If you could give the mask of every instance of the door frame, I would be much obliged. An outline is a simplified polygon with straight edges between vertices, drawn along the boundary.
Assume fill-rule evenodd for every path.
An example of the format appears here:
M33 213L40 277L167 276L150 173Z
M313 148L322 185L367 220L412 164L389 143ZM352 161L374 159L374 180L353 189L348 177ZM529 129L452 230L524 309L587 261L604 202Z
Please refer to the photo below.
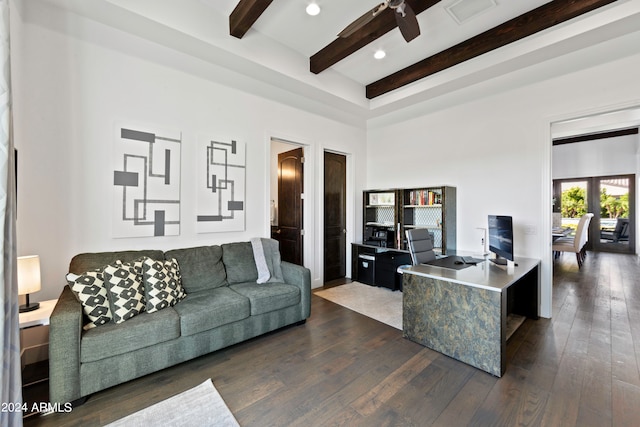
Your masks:
M326 259L323 257L327 249L325 246L326 242L324 240L326 233L324 221L326 214L326 207L324 202L326 198L326 190L324 186L326 178L324 174L326 170L326 161L327 153L336 156L340 156L344 158L344 213L344 221L343 225L344 229L344 279L350 276L348 267L350 266L347 255L349 252L347 242L347 205L348 201L347 176L347 169L348 157L347 155L330 150L324 149L322 155L323 164L322 169L323 174L322 181L322 185L323 185L321 197L322 203L322 220L323 224L322 229L322 260L323 282L327 279L323 276L326 272Z
M355 232L361 229L361 225L356 224L360 215L356 215L355 209L361 195L356 194L355 161L353 153L320 145L316 142L299 136L286 135L280 132L267 130L264 137L265 167L265 176L263 205L264 207L263 236L270 236L271 229L270 216L271 185L270 180L272 174L277 174L277 170L273 170L271 155L271 141L290 144L293 148L302 146L305 158L304 185L305 197L304 201L303 226L305 230L303 265L311 270L311 281L312 288L322 287L324 283L323 279L324 256L321 249L324 248L324 221L323 214L324 204L323 200L324 190L324 170L323 159L325 150L346 156L347 160L347 201L346 205L347 247L347 278L351 278L352 253L349 249L359 236Z
M318 221L319 226L318 241L320 250L319 253L319 274L324 285L324 184L324 153L328 152L341 155L346 157L346 204L345 208L346 222L346 272L346 278L350 279L353 276L350 270L352 263L352 252L350 248L357 238L356 230L362 229L356 226L355 219L356 219L355 210L356 203L355 184L355 179L352 153L325 147L321 149L320 157L322 160L322 165L318 169L318 183L319 187L318 192L320 199Z
M618 126L620 122L611 118L611 113L639 110L640 105L636 99L612 104L602 104L579 110L572 110L544 115L538 122L538 139L541 143L542 155L542 188L540 204L541 208L541 225L543 230L551 230L553 222L553 211L550 207L553 196L553 140L558 137L557 126L572 121L595 117L603 119L598 124L598 130L612 129ZM552 240L551 233L544 233L541 238L541 252L542 256L541 271L540 310L541 316L551 318L553 302L553 269ZM594 131L593 127L585 126L586 131ZM632 120L633 124L640 126L637 120ZM640 182L636 181L636 191L640 186ZM636 228L636 242L639 232ZM636 180L640 177L638 173Z
M586 210L594 214L589 227L589 240L587 243L587 248L594 251L636 254L635 240L636 220L636 174L618 174L616 175L610 175L567 178L560 178L552 180L554 189L553 192L556 197L560 197L560 187L561 183L581 182L586 182L586 191L587 203ZM600 222L601 218L600 209L600 192L599 181L611 178L624 178L629 180L629 218L630 222L628 251L623 251L615 247L600 243ZM561 202L557 205L560 206Z
M319 186L315 181L316 172L315 167L316 162L315 155L311 142L298 137L286 136L278 136L273 132L266 132L265 137L266 165L265 169L266 173L263 204L265 213L264 217L263 236L271 236L270 203L273 198L271 187L271 176L277 176L277 166L272 165L271 147L273 142L291 145L291 149L302 148L305 159L304 166L304 176L303 180L304 190L303 228L304 232L303 245L303 265L311 270L312 287L322 286L321 277L318 273L317 254L317 234L314 228L317 205L315 196Z

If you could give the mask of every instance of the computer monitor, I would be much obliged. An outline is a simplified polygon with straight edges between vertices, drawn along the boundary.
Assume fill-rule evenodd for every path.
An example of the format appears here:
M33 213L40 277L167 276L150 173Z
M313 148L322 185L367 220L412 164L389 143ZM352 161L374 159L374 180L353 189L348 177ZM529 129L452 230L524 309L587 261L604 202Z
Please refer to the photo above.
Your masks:
M507 260L514 261L513 248L513 222L511 216L495 215L488 215L488 222L489 246L490 251L496 254L496 258L491 260L496 264L505 265L507 264Z

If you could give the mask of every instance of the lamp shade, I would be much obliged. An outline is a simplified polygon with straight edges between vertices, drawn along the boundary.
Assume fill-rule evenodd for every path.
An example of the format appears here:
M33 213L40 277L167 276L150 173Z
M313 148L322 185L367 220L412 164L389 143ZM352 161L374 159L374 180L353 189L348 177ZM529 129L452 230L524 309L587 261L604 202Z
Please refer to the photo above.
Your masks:
M18 257L17 261L17 275L19 295L23 295L36 292L40 290L41 286L40 263L39 256L35 255Z

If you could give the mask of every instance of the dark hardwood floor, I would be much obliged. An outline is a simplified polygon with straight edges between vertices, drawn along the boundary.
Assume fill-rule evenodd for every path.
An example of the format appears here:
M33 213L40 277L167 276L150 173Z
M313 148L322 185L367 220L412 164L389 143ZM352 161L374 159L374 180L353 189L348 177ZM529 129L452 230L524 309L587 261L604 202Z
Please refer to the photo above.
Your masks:
M640 421L640 262L637 256L590 253L581 270L577 268L575 258L564 254L554 265L553 319L526 320L509 342L506 375L499 379L402 338L400 331L318 297L312 296L312 315L305 325L287 328L93 395L85 404L66 414L54 414L26 419L25 426L85 426L102 425L188 389L210 378L242 426L326 426L330 425L395 426L516 426L638 426Z

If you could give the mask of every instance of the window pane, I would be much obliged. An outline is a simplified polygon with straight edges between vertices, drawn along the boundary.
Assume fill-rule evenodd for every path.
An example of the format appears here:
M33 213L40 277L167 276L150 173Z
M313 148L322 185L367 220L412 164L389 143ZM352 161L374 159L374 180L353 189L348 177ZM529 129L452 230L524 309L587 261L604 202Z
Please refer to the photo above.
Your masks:
M629 245L629 187L630 183L628 178L599 179L600 207L600 242L604 244L619 245Z
M587 181L570 181L570 182L561 182L561 205L562 227L569 227L575 229L581 216L582 216L588 212L587 206Z

